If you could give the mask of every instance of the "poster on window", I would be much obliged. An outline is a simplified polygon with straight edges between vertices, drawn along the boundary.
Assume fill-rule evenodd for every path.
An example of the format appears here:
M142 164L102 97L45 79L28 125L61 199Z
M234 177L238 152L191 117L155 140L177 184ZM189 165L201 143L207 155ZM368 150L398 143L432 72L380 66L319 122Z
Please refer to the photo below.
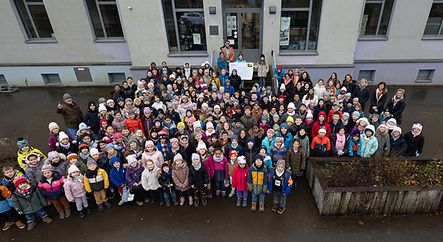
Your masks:
M229 69L231 72L234 68L235 69L237 70L237 74L241 77L242 80L252 80L253 76L254 68L254 63L250 62L230 62L229 65Z
M194 33L192 34L193 38L193 44L196 45L201 45L201 37L200 33Z
M232 36L232 32L237 29L236 24L236 16L227 16L226 19L227 35L228 36Z
M280 38L280 46L288 46L289 44L290 29L290 25L291 17L281 17L281 21Z

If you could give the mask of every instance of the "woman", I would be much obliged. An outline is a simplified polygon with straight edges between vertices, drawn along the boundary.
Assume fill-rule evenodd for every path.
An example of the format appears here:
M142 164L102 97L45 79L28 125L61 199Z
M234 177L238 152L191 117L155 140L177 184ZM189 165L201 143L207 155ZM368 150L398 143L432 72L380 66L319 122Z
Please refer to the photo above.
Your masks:
M228 69L228 65L227 60L225 57L224 52L220 51L219 54L219 56L217 60L217 66L219 71L220 69L220 71L224 69L226 70Z
M98 110L95 102L90 101L88 104L88 110L84 118L84 122L87 126L91 128L95 135L97 135L100 129L100 120L98 114Z
M309 89L308 93L303 97L302 102L304 104L311 110L314 110L314 107L318 104L318 100L317 96L314 95L314 91L311 87L311 89Z
M354 92L355 87L355 83L353 82L351 74L346 74L341 86L344 87L346 87L347 91L347 92L352 93Z
M377 129L375 136L377 138L378 144L378 148L375 154L373 155L376 157L386 157L389 155L390 149L390 139L387 126L385 124L381 124Z
M377 87L374 91L371 96L369 113L371 114L376 113L381 114L384 110L385 103L387 98L387 92L386 83L384 82L380 82Z
M266 83L266 78L269 71L269 66L265 58L264 54L263 53L260 57L260 59L257 65L258 66L257 71L257 76L259 77L260 83L260 87L264 87Z
M314 88L314 95L318 97L316 98L323 98L324 95L327 91L325 87L323 79L319 79L317 83Z
M334 83L334 86L336 82L337 84L338 80L337 73L335 72L333 72L330 77L329 76L328 82L331 81Z
M232 86L234 87L235 91L238 91L241 85L242 86L243 86L243 82L241 78L238 74L236 69L233 69L231 75L230 74L229 79L230 81Z
M402 114L405 109L406 105L405 100L405 90L401 88L397 89L396 94L391 98L386 107L386 111L388 111L396 120L399 126L402 122Z

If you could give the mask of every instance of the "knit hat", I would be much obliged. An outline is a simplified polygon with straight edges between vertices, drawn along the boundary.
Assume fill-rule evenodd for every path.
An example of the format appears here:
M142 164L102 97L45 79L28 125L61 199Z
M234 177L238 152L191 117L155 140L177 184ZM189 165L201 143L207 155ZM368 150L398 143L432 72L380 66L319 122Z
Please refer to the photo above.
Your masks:
M84 149L89 149L89 148L88 144L85 143L81 143L78 147L79 152L80 151Z
M116 101L118 102L116 103L120 102L124 102L124 98L122 97L118 97Z
M52 151L50 152L49 152L47 157L49 161L51 161L56 158L60 156L58 152L56 151Z
M91 148L90 151L90 155L92 156L100 154L99 150L96 148Z
M287 107L288 109L292 108L290 109L295 109L295 104L292 102L290 102Z
M202 141L200 140L198 143L196 150L197 151L201 150L199 149L203 149L207 150L206 144Z
M118 138L123 137L122 133L120 132L116 132L114 135L113 139L116 140Z
M288 127L287 123L282 123L280 126L280 128L283 128L288 129Z
M97 165L97 162L93 159L90 157L88 157L87 162L87 166L92 165Z
M318 132L320 134L321 133L326 134L327 133L326 129L322 128L320 128Z
M347 92L347 88L343 86L340 90L341 91Z
M229 157L234 156L232 155L238 156L238 155L237 151L233 150L230 150L229 153Z
M214 105L214 110L217 109L221 109L219 105L217 104L218 105Z
M137 162L137 160L136 155L128 155L126 158L126 159L128 163L128 165L130 165L135 162Z
M115 162L117 162L121 164L122 163L119 157L117 156L115 156L111 158L109 162L109 163L111 166L112 167Z
M25 177L21 176L22 177L18 177L14 179L14 186L17 187L22 183L28 182L28 181Z
M370 124L369 120L365 117L361 117L363 118L359 118L356 123L359 124L362 122L364 122L366 127L367 126Z
M179 143L178 139L176 138L171 138L170 141L170 143Z
M177 125L177 129L184 129L185 127L185 126L184 122L179 122Z
M286 123L290 123L288 122L293 123L294 123L294 118L292 116L288 116L286 120Z
M285 85L283 82L280 87L280 91L281 90L285 91L286 89Z
M106 102L107 105L109 106L110 103L114 103L114 100L112 99L108 99Z
M318 115L319 116L324 116L322 117L326 118L326 113L324 111L320 111Z
M26 157L26 159L25 157L27 163L29 162L29 158L32 156L36 156L38 161L40 161L41 157L40 154L33 152L29 153Z
M271 132L272 134L273 136L275 132L273 129L268 129L267 132Z
M45 162L42 167L41 170L42 173L46 171L53 171L54 169L50 163L47 163Z
M306 115L306 118L313 118L313 115L311 111L309 109Z
M232 135L231 138L231 142L234 140L238 141L238 137L236 135Z
M154 142L151 140L147 140L145 144L145 148L149 147L150 146L154 146Z
M59 125L55 122L50 122L48 126L50 132L52 132L52 130L57 129L59 129Z
M255 156L255 160L254 161L258 159L261 159L259 160L263 161L263 156L259 154Z
M343 116L347 116L349 119L350 115L348 112L343 112L342 114L342 118Z
M238 160L238 164L246 164L247 162L245 156L239 156L237 162Z
M214 126L212 122L207 122L206 125L206 129L210 128L214 128Z
M194 132L197 128L201 128L201 122L200 121L197 121L193 122L193 126Z
M285 167L285 160L280 159L280 160L277 161L276 166L276 167L281 166Z
M193 153L191 157L193 162L193 160L200 160L200 156L196 153Z
M419 123L415 123L413 124L411 129L420 129L418 130L422 131L423 125Z
M146 114L151 114L151 109L149 107L145 107L143 110L143 113Z
M63 95L63 101L65 101L67 99L71 98L72 100L72 96L70 94L66 93Z
M103 104L99 104L98 112L99 110L99 112L106 111L107 111L106 106Z
M79 127L78 131L87 130L88 128L88 126L83 122L79 124Z
M80 171L78 167L74 164L75 165L71 165L68 169L68 175L72 174L73 173L78 171L79 172Z
M74 153L71 153L67 155L67 160L70 161L73 159L78 159L78 155Z
M173 160L174 164L177 160L182 160L183 162L183 158L181 154L179 153L178 153L174 156Z
M61 131L59 133L58 140L59 142L63 140L64 139L69 139L69 137L65 132Z
M402 129L401 128L397 126L397 127L394 128L392 132L398 131L401 135L402 133Z
M108 143L105 147L106 152L107 151L112 148L113 149L115 149L114 145L112 143Z
M29 146L29 142L27 140L23 139L19 139L17 142L17 147L18 145L19 149L21 149L26 146Z

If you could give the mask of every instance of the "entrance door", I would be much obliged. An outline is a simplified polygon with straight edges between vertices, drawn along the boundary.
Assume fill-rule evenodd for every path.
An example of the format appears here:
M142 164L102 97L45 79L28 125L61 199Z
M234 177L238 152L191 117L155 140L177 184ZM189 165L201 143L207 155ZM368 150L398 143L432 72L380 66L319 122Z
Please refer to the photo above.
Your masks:
M261 31L262 27L261 20L261 8L237 8L233 9L229 8L224 10L224 33L225 39L229 40L235 49L236 57L242 51L245 60L249 62L257 62L261 54L262 43L261 38Z

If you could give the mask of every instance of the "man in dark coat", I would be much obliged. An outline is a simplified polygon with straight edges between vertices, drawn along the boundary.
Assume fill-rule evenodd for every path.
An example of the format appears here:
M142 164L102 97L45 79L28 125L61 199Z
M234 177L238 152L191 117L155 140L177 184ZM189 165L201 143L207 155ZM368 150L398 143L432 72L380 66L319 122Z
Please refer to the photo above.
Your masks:
M57 113L62 114L67 128L68 135L69 135L71 139L76 140L76 135L80 123L83 122L83 116L84 116L79 106L75 103L74 103L71 95L67 93L63 95L63 103L59 103L57 109Z

